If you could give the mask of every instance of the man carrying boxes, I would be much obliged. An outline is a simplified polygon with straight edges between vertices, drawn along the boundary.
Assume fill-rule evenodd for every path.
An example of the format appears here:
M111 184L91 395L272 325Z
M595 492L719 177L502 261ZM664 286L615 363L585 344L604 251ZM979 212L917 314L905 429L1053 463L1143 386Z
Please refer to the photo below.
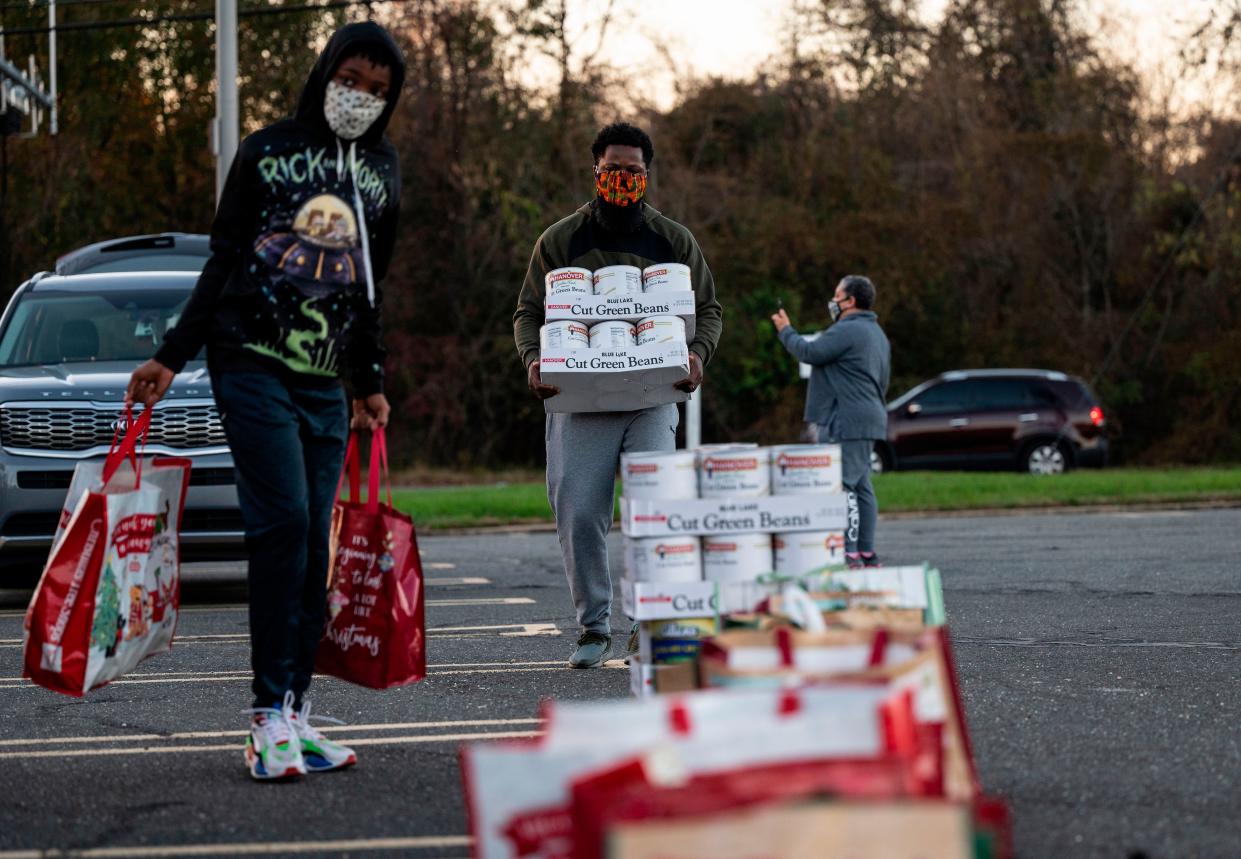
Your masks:
M695 239L687 229L665 217L644 200L653 145L647 133L632 125L617 122L602 129L592 145L597 198L546 230L536 243L514 316L515 341L533 392L544 400L558 395L559 389L542 381L540 364L540 329L546 320L545 277L554 269L574 267L593 271L623 264L644 269L655 264L676 263L688 266L695 299L695 332L688 346L688 375L675 386L690 393L701 384L705 367L717 345L722 328L722 309L715 296L714 280ZM547 485L568 578L582 634L569 665L580 668L601 667L611 649L610 615L612 588L605 541L612 523L616 472L621 452L673 450L679 417L675 403L666 403L633 411L549 412L546 419Z

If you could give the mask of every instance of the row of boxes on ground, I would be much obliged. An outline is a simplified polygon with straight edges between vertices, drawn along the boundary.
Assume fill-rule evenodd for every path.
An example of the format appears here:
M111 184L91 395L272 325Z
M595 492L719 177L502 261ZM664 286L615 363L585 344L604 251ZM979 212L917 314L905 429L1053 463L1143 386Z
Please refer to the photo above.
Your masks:
M799 444L765 447L749 444L708 445L694 450L628 453L622 456L621 469L624 497L635 500L679 500L731 498L736 500L776 495L836 494L842 491L841 447L837 444Z
M812 591L792 602L789 580L773 581L640 582L625 578L621 583L624 611L639 624L639 653L630 661L634 694L682 689L695 673L677 664L694 660L702 641L726 626L760 627L769 618L797 614L794 609L822 612L826 627L869 628L879 625L902 629L917 629L942 625L946 619L939 571L925 565L858 570L827 570L802 578L802 586Z
M815 859L849 843L852 855L879 856L1008 857L1011 853L1008 811L1003 801L985 796L981 791L947 629L929 624L919 628L860 627L810 633L783 626L760 630L732 630L709 635L695 661L665 666L660 680L683 679L675 694L627 702L546 704L540 740L472 745L462 757L476 857L613 857L697 856L729 859L760 854ZM788 801L805 812L808 799L832 796L849 832L787 842L763 820ZM884 818L891 831L870 831L871 814L894 796L922 809L957 807L956 823L943 829L929 820ZM681 623L683 635L707 630L704 625ZM818 833L813 813L799 823ZM926 568L912 568L926 580Z
M474 857L481 859L568 859L651 859L668 856L731 859L758 856L817 859L828 855L1005 859L1011 853L1005 804L980 794L944 637L936 633L897 643L916 653L913 659L864 667L813 686L702 692L625 702L548 702L543 708L540 738L474 743L464 748L461 759Z

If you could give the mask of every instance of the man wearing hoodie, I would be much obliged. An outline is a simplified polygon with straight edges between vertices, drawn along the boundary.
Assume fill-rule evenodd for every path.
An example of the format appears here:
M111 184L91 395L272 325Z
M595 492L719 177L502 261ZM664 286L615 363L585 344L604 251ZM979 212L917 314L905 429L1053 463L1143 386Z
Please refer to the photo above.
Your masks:
M253 718L244 756L254 779L278 779L348 766L357 761L353 751L324 737L310 725L307 693L325 620L330 518L351 418L341 379L352 387L354 427L372 429L386 425L390 408L383 394L382 283L391 258L398 219L400 181L397 154L384 135L404 80L404 61L398 45L382 27L370 22L346 25L332 36L309 75L293 116L259 130L243 140L229 172L212 227L210 256L180 319L152 359L133 372L126 399L154 407L187 362L206 347L214 394L234 458L248 553L253 683Z
M688 264L696 297L695 337L689 345L690 375L676 386L692 393L699 385L722 332L722 309L716 298L712 274L691 232L663 215L644 200L649 168L654 156L653 144L645 131L624 122L603 127L592 145L596 198L549 228L537 240L514 314L515 341L532 391L544 400L560 391L541 382L539 365L540 329L544 322L544 276L552 269L573 266L594 270L611 265L647 266L672 262ZM679 414L675 403L632 412L548 414L546 420L547 488L581 634L569 664L577 669L601 667L611 650L610 610L613 593L605 542L613 520L615 477L621 452L674 450Z

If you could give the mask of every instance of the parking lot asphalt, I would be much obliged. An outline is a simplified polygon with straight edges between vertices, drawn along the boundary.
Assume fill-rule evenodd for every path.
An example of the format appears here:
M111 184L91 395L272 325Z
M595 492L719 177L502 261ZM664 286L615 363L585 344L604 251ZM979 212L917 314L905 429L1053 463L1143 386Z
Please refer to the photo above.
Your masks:
M289 784L254 784L241 762L249 681L244 580L240 564L189 568L176 648L80 701L23 682L19 639L28 590L0 590L0 859L41 856L376 855L459 857L470 853L456 754L461 741L530 735L542 698L596 699L627 696L628 674L619 660L595 672L565 668L576 634L555 536L545 533L423 538L428 583L429 677L415 686L378 693L324 678L311 689L315 711L348 721L334 736L358 748L358 767ZM940 570L983 787L1011 800L1019 856L1235 857L1241 854L1241 632L1241 509L883 521L879 548L886 563L933 562ZM620 536L613 535L613 566L620 569ZM617 604L613 628L626 627Z

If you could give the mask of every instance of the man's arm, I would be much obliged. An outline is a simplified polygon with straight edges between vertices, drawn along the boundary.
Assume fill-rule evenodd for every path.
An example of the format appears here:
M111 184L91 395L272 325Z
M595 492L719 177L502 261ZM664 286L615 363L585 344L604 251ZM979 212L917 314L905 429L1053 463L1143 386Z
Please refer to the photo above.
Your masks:
M539 358L540 346L540 330L545 320L544 291L546 274L557 266L549 257L546 247L546 232L535 244L525 278L519 294L517 307L513 317L515 344L524 367L528 368Z
M350 375L350 385L355 399L364 399L383 392L384 368L387 353L383 343L382 317L383 313L383 296L382 281L386 278L394 250L400 211L399 175L396 180L392 205L387 208L375 226L374 235L370 245L372 272L375 283L375 303L372 307L364 296L358 299L358 313L347 343L346 354Z
M212 226L210 241L211 255L206 263L177 325L165 334L164 341L154 356L155 361L174 372L180 372L201 350L210 334L218 298L226 282L242 258L251 214L246 191L247 179L243 163L245 148L244 143L234 158L229 171Z
M695 239L686 231L686 243L681 262L689 267L696 301L695 320L695 335L688 348L698 356L704 366L708 364L716 349L722 333L723 321L722 307L717 298L713 276Z
M890 345L885 351L882 369L881 386L881 395L886 399L887 394L890 383L890 371L891 367L890 350Z
M811 342L799 335L792 325L788 325L780 331L779 337L786 350L801 362L814 366L823 366L839 360L845 353L850 345L846 334L836 324L829 328Z

